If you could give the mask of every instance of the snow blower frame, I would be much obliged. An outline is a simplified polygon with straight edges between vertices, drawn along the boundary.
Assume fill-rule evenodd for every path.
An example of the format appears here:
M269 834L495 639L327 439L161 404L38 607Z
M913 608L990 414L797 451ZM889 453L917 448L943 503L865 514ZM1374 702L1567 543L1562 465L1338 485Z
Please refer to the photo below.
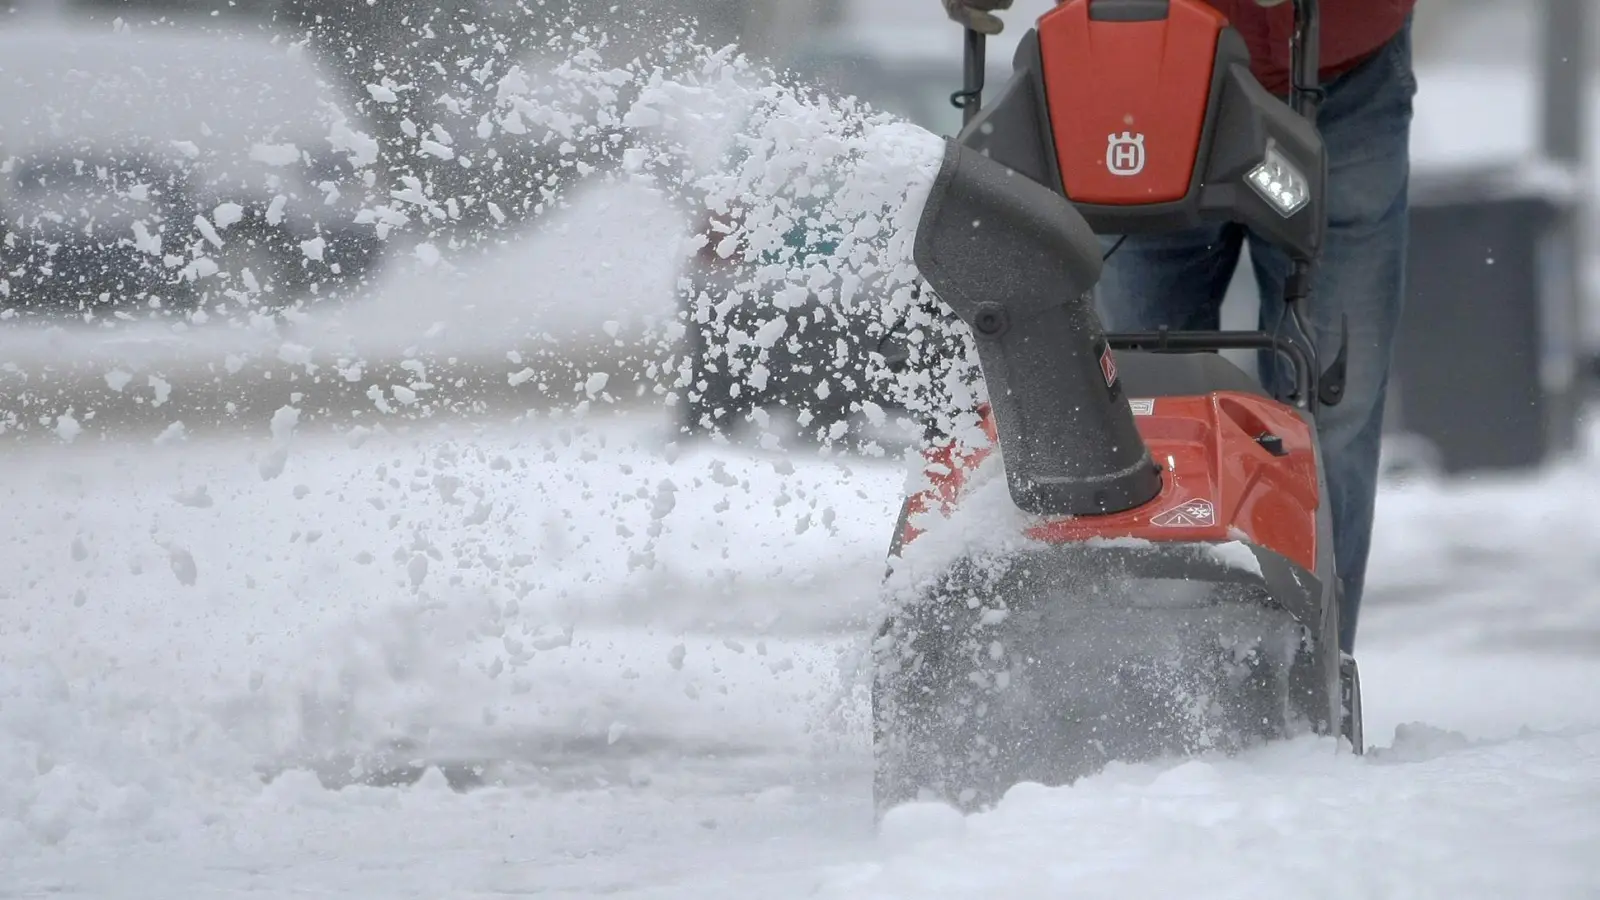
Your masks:
M1032 521L999 550L978 550L993 534L961 534L963 551L898 596L874 643L873 716L878 810L927 795L970 809L991 803L1018 781L1062 784L1115 760L1134 761L1214 749L1231 750L1299 733L1338 734L1362 751L1356 663L1338 649L1339 584L1315 414L1343 395L1344 352L1323 372L1302 312L1325 236L1326 155L1317 129L1319 17L1316 0L1294 0L1293 88L1286 104L1258 84L1243 39L1220 13L1199 0L1067 0L1039 18L1015 53L1013 75L988 107L981 105L984 38L968 31L965 88L951 99L966 110L966 125L952 140L920 219L913 255L930 289L970 330L989 399L978 411L989 445L963 450L944 442L927 451L930 486L906 499L891 548L890 583L903 592L914 543L926 528L955 527L976 475L998 445L1009 500ZM1260 331L1105 333L1090 303L1103 266L1102 237L1169 232L1217 221L1241 222L1286 251L1292 262L1284 297L1301 341ZM1293 367L1293 388L1281 399L1217 351L1248 349Z

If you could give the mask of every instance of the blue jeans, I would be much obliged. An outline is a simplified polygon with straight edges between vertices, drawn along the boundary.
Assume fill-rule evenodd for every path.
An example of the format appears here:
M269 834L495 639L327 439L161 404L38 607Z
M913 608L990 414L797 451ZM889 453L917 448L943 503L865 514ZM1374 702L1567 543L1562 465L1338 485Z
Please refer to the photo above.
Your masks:
M1342 403L1320 411L1318 422L1332 509L1336 565L1343 584L1340 643L1343 650L1352 652L1370 545L1385 397L1394 338L1402 307L1408 232L1409 135L1415 86L1409 27L1362 65L1328 84L1318 121L1329 156L1328 232L1306 313L1324 368L1340 350L1340 315L1349 315L1348 381ZM1260 329L1276 333L1284 317L1283 282L1289 266L1287 256L1241 226L1224 224L1178 233L1128 237L1107 263L1097 300L1109 331L1145 330L1165 324L1175 329L1215 330L1220 327L1220 308L1247 240L1261 301ZM1263 365L1262 381L1276 389L1283 374L1276 365ZM1293 334L1293 324L1283 324L1285 334Z

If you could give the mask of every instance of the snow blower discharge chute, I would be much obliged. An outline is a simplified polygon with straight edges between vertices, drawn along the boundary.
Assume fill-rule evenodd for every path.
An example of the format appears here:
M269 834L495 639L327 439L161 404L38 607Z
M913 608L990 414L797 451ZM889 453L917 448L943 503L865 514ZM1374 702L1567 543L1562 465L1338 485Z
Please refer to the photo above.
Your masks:
M993 534L957 534L958 553L894 604L874 643L873 716L878 810L923 797L980 809L1020 781L1065 784L1107 764L1236 749L1303 733L1338 735L1363 748L1355 661L1341 651L1331 521L1314 416L1342 394L1344 353L1322 371L1302 313L1324 237L1325 155L1316 122L1318 14L1316 0L1294 0L1293 89L1287 102L1269 93L1251 75L1246 44L1221 14L1198 0L1069 0L1040 17L1016 50L1013 77L980 109L983 38L967 34L967 123L948 148L919 223L913 255L930 289L970 330L989 399L978 412L990 445L961 452L946 444L929 450L931 487L906 499L890 556L909 558L918 539L942 526L956 529L971 484L997 444L1010 500L1030 523L1000 550L983 550ZM1293 262L1284 295L1300 338L1250 331L1105 333L1092 305L1105 238L1173 231L1215 221L1239 221L1282 248ZM1293 387L1277 396L1218 351L1237 349L1293 368Z

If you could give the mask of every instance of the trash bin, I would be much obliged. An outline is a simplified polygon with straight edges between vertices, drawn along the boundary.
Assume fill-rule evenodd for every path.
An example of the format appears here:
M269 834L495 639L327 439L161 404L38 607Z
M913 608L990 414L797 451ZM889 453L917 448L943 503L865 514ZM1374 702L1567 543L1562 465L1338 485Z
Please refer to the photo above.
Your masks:
M1569 173L1551 166L1414 171L1406 305L1396 346L1386 430L1409 444L1425 446L1430 460L1447 474L1536 468L1576 448L1580 407L1581 336L1575 236L1580 209Z

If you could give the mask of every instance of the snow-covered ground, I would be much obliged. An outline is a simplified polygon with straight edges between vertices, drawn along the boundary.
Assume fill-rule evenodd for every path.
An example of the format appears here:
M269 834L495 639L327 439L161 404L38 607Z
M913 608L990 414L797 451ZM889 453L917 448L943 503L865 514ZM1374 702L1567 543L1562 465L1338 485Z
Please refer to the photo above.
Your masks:
M361 433L319 431L159 445L106 443L11 450L0 491L9 520L0 639L0 895L78 897L265 896L468 897L512 895L663 897L1188 896L1592 896L1600 884L1600 594L1592 458L1514 482L1390 486L1382 497L1373 596L1360 639L1371 755L1356 759L1313 740L1232 759L1119 768L1069 788L1020 788L995 811L963 819L909 807L874 829L859 658L904 471L900 461L769 454L667 443L654 415Z
M905 472L903 461L670 444L664 409L467 422L284 410L229 430L145 438L64 414L77 397L45 398L39 440L6 444L0 476L0 741L0 897L164 898L198 896L739 898L993 896L1579 897L1600 895L1600 537L1597 453L1521 478L1386 486L1360 643L1370 754L1358 758L1311 739L1232 758L1118 767L1069 787L1020 786L995 810L963 819L939 808L906 807L874 826L862 659ZM628 179L543 222L548 237L479 260L420 257L334 317L256 333L245 320L205 332L13 333L0 343L0 363L29 378L69 365L144 391L128 374L180 363L235 373L235 356L258 354L327 378L330 363L472 353L496 360L534 333L576 344L666 309L684 224L649 179ZM759 99L767 112L745 121L748 158L700 183L710 208L738 199L753 209L741 235L771 250L801 216L850 237L828 266L768 266L762 276L792 288L836 276L907 275L892 256L877 270L866 243L904 237L908 192L929 177L930 136L736 83L748 73L708 58L693 79L645 83L628 119L695 128ZM171 407L151 403L148 419L164 425Z

